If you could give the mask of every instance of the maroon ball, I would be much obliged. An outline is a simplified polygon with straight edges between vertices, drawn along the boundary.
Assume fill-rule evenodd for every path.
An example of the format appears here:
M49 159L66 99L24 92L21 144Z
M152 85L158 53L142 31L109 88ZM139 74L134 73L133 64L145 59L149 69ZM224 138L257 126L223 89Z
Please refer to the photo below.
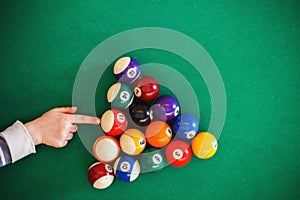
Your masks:
M143 101L151 101L157 97L159 93L160 89L160 88L159 84L157 80L151 76L140 76L136 81L134 85L134 93L136 97Z
M99 189L104 189L110 186L112 183L114 179L114 177L113 168L109 165L101 162L97 162L90 166L89 170L88 171L88 179L90 183L94 188Z

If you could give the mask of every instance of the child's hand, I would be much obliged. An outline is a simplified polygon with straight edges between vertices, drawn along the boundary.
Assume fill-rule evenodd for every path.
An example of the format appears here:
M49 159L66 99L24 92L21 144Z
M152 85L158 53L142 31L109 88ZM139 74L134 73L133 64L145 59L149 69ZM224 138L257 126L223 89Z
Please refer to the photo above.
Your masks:
M76 124L100 124L100 119L96 117L81 115L73 114L77 111L77 107L63 107L61 108L55 108L47 112L40 117L32 121L25 124L29 132L33 139L35 145L42 144L42 143L51 146L58 148L66 146L69 140L73 139L73 133L75 133L78 128Z

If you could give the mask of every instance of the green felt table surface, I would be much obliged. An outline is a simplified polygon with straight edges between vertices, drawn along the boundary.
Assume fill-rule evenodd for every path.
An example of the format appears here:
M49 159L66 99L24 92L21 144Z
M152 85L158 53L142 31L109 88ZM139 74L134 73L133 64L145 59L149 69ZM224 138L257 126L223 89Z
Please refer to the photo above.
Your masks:
M1 132L16 120L26 122L34 119L53 107L72 105L72 93L76 75L83 61L94 47L111 36L126 30L142 27L161 27L171 29L186 34L203 46L215 62L222 77L226 91L227 101L227 111L225 125L218 141L219 145L218 151L214 157L208 160L201 160L194 157L187 166L180 168L170 166L154 173L143 173L135 182L127 183L116 180L107 190L95 190L89 184L86 177L88 167L97 160L85 148L77 133L67 147L58 149L42 145L36 147L37 153L0 169L0 199L239 199L300 199L300 144L300 128L299 124L300 112L299 80L300 68L300 5L298 1L257 1L235 1L231 0L203 1L190 0L184 1L73 1L69 0L61 1L32 0L20 1L1 1L0 12L0 128ZM188 77L200 100L201 110L200 131L207 130L211 115L211 105L207 87L200 77L195 77L189 70L189 64L174 54L155 49L144 49L127 53L142 63L156 62L173 67ZM105 98L99 90L95 98L98 116L107 108L108 104L97 100ZM115 81L109 71L105 71L108 75L100 79L108 85ZM113 69L111 64L108 69Z

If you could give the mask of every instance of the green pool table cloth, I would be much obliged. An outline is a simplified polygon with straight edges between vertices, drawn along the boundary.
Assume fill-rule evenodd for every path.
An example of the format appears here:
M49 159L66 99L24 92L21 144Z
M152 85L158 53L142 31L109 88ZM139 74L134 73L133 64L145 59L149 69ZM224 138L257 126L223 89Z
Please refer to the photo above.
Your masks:
M73 102L73 90L78 71L89 54L95 47L109 38L125 31L146 27L162 28L182 33L202 45L214 62L222 79L226 93L226 114L225 123L218 137L219 148L215 156L207 160L199 160L194 155L188 165L178 168L170 166L154 173L143 173L132 183L123 182L116 179L110 187L104 190L95 190L87 181L87 168L97 160L92 156L79 135L86 126L79 126L79 132L65 148L57 149L43 145L36 146L37 153L0 169L0 191L1 199L239 199L298 199L300 195L300 144L300 127L299 123L300 113L300 56L300 3L296 1L228 1L222 0L212 1L180 0L168 1L56 1L34 0L18 1L1 1L0 12L0 100L0 131L4 130L16 120L26 122L36 118L51 108L63 106L71 106ZM195 91L200 108L200 131L208 130L212 113L211 95L203 77L196 75L191 63L174 53L155 48L133 49L119 56L127 55L133 57L141 63L159 63L163 66L168 66L184 76ZM113 64L107 56L107 65L97 86L94 102L98 117L109 107L105 95L108 86L116 81L112 73ZM172 93L167 87L163 87L161 92ZM91 114L83 109L79 108L80 114ZM164 76L178 84L175 77ZM112 49L106 49L108 55L113 55Z

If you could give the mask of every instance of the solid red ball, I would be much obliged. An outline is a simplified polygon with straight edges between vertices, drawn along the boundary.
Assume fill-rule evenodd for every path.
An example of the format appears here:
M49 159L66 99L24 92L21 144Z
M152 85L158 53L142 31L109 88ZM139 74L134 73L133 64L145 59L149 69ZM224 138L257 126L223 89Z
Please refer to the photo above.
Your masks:
M190 162L192 155L192 151L189 145L185 142L181 140L176 140L169 143L169 144L166 149L166 157L169 163L174 166L179 167L184 166Z

